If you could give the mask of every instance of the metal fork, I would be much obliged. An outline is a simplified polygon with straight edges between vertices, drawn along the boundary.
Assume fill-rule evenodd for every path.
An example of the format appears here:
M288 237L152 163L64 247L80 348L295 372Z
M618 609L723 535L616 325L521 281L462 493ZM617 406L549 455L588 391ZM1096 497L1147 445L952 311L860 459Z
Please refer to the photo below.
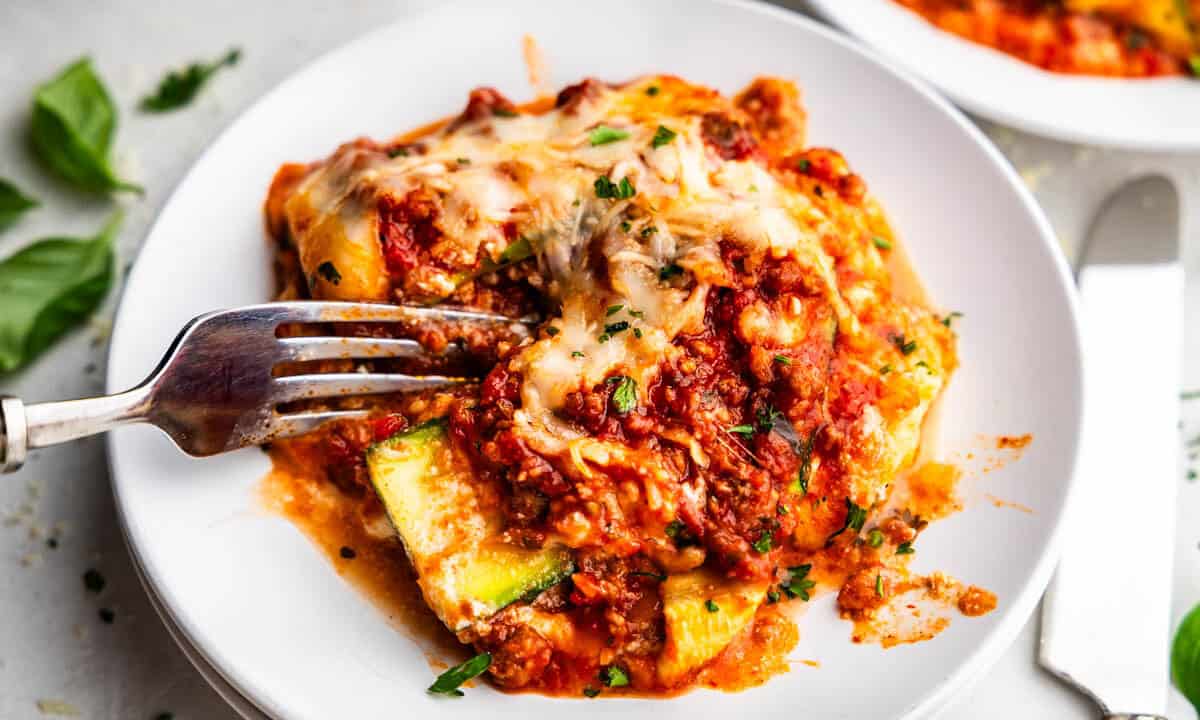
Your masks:
M276 329L284 324L440 321L510 325L518 333L529 321L476 311L375 304L306 301L270 303L204 314L185 325L155 371L139 386L112 396L26 405L14 397L0 397L0 472L15 472L23 463L29 449L48 446L104 432L123 425L146 422L163 430L181 450L193 456L207 456L307 432L330 420L366 416L366 409L280 413L277 405L303 399L425 390L470 382L472 378L388 373L335 373L276 376L272 370L281 363L331 359L429 358L434 356L414 340L332 336L314 337L277 337Z

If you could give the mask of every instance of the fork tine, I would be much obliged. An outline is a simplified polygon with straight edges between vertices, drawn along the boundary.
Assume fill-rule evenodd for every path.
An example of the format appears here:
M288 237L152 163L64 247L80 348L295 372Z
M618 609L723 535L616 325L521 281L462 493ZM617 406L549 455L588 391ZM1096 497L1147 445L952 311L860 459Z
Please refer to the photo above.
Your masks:
M516 318L484 312L446 308L347 302L319 301L290 301L265 304L251 309L269 311L278 323L353 322L389 322L427 320L480 322L498 324L531 324L532 318Z
M328 359L371 358L410 358L434 355L427 351L416 341L409 339L384 338L340 337L289 337L280 339L285 360L304 361ZM458 346L450 345L442 355L449 355L459 350Z
M311 412L279 415L269 422L265 430L268 438L286 438L304 434L314 430L321 425L332 420L351 419L361 419L369 416L370 410L343 410L336 411Z
M273 403L283 403L302 399L414 391L459 385L471 381L466 378L439 376L416 376L388 373L332 373L328 374L301 375L274 378L268 400Z

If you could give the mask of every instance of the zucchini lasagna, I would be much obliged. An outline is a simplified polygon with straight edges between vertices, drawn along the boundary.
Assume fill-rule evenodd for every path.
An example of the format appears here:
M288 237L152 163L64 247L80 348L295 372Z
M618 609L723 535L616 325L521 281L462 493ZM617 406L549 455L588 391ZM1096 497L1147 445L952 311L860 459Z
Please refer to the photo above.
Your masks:
M1128 77L1150 77L1200 73L1200 38L1195 20L1200 17L1200 0L896 0L942 29L1009 54L1050 71L1075 74Z
M804 603L823 588L836 589L843 616L866 619L908 581L901 565L925 519L885 507L892 485L918 454L924 419L957 365L951 320L898 290L888 263L894 241L879 207L840 153L805 145L805 116L794 84L761 77L732 99L675 77L655 76L613 86L590 78L542 101L519 107L491 88L476 89L462 114L385 143L357 139L317 163L281 167L266 202L267 224L277 246L280 296L466 307L535 320L506 327L416 324L403 330L439 356L419 369L481 378L452 390L344 401L370 411L369 419L331 423L312 434L273 445L273 458L347 511L334 513L361 541L414 570L424 602L460 642L474 646L495 686L564 695L618 692L668 693L692 686L746 687L782 668L798 633L782 609ZM375 337L395 329L365 323L343 331ZM413 370L401 360L343 365Z

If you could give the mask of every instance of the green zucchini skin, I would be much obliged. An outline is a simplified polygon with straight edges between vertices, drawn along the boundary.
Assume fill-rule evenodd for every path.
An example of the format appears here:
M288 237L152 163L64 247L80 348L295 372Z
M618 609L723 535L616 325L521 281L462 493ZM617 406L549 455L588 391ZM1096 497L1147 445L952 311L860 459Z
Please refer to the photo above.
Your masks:
M446 419L439 418L405 430L367 448L366 461L372 484L416 571L427 603L451 630L460 632L484 620L510 604L539 593L567 578L575 570L571 553L563 544L552 542L537 550L507 544L500 538L503 521L497 509L483 508L470 464L448 437Z

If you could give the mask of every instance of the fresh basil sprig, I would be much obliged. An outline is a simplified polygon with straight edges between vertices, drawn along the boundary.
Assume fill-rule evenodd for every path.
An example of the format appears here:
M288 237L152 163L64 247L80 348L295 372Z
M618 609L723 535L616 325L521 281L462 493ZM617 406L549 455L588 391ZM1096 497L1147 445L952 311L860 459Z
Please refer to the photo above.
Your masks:
M459 688L463 683L483 673L491 665L492 657L490 653L485 652L475 656L461 664L453 667L442 673L428 689L428 693L460 697L464 694Z
M1171 654L1171 673L1174 684L1200 713L1200 605L1196 605L1185 617L1176 633Z
M181 71L172 70L166 74L160 82L154 94L144 97L140 103L140 109L149 112L164 112L174 110L188 105L212 76L223 67L235 65L240 60L241 50L236 48L230 50L217 61L210 63L197 62L189 65Z
M116 112L110 96L91 66L90 59L82 58L53 79L38 88L34 97L31 125L31 141L42 161L53 171L82 189L95 192L119 190L142 192L142 187L117 178L108 163L109 150L116 125Z
M28 363L67 332L87 318L103 300L111 287L113 275L113 255L112 242L122 218L117 212L97 235L91 239L49 238L38 241L0 262L0 366L0 374L12 371Z
M38 201L25 195L12 183L0 178L0 231L4 230L15 222L21 214L39 205Z

